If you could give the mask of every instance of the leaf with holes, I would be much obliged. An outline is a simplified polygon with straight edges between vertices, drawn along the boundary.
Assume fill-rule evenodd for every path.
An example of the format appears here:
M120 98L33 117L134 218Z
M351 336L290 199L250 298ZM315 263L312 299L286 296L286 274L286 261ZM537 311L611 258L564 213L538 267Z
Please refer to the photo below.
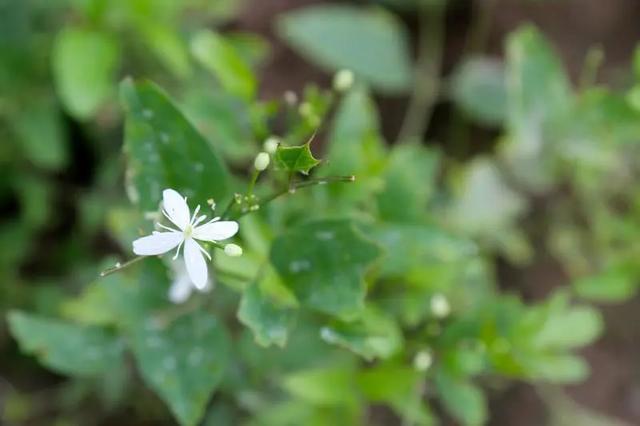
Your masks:
M365 293L364 272L380 254L379 247L366 239L355 229L349 220L327 220L313 222L298 226L286 232L274 241L270 255L271 261L280 275L284 283L296 296L301 303L320 311L339 316L352 316L362 309Z
M150 318L131 333L131 338L134 354L143 379L165 401L180 424L188 426L196 425L203 416L210 397L221 381L229 360L229 339L223 325L214 317L203 311L197 311L175 319L169 324L163 324L158 317Z
M230 191L229 174L224 164L213 149L171 101L168 96L152 83L148 82L135 83L128 79L121 84L121 98L126 114L125 137L125 149L128 160L128 171L129 195L144 210L156 210L161 199L161 191L166 188L172 188L191 199L193 205L199 204L206 205L207 199L214 198L218 203L229 197Z
M122 341L104 329L97 327L88 327L71 323L29 314L18 311L11 311L8 316L9 326L12 334L18 341L22 351L36 356L42 364L51 369L72 376L95 376L109 371L121 362L124 346Z

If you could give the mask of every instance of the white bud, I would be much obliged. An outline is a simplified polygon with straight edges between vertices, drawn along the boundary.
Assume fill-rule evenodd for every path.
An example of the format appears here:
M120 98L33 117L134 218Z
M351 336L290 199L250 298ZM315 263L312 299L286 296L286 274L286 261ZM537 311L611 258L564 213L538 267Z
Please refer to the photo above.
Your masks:
M439 293L432 296L430 304L431 311L434 316L438 318L444 318L449 315L451 309L449 302L446 297L442 294Z
M281 141L277 136L271 136L267 138L263 144L263 150L269 154L275 154L276 151Z
M270 162L270 158L268 153L264 152L260 152L256 157L254 161L254 166L256 170L260 171L264 171L268 166Z
M334 75L333 82L333 87L336 91L341 92L345 92L351 88L353 84L355 79L354 74L351 70L345 69L339 71Z
M296 104L298 102L298 98L295 92L294 92L290 90L284 93L284 99L286 103L292 106Z
M308 102L305 102L301 103L298 109L298 111L302 116L307 117L313 114L313 112L312 105Z
M224 253L229 256L232 257L237 257L242 255L243 254L243 250L239 245L233 244L227 244L224 248Z
M424 372L430 368L433 362L433 357L430 351L426 350L421 350L414 356L413 363L414 368L418 371Z

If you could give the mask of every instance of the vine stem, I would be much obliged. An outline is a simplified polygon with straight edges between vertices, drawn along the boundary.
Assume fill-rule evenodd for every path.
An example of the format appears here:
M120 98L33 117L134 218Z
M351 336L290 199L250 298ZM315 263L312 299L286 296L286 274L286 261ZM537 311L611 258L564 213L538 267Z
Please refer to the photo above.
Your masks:
M123 263L119 262L116 263L115 266L108 268L100 273L100 277L105 277L109 275L113 274L134 264L148 256L139 256Z
M420 139L428 127L433 113L433 109L440 89L440 73L442 62L444 35L444 20L445 2L439 0L430 4L423 3L419 10L419 31L418 50L416 64L414 71L414 88L405 117L397 137L396 143L404 143Z
M258 204L258 208L261 208L276 199L290 193L294 193L299 189L320 185L341 182L355 182L355 176L350 175L348 176L332 176L321 178L315 178L297 182L292 182L286 187L268 196ZM243 212L237 217L241 217L252 211L248 210L248 211Z

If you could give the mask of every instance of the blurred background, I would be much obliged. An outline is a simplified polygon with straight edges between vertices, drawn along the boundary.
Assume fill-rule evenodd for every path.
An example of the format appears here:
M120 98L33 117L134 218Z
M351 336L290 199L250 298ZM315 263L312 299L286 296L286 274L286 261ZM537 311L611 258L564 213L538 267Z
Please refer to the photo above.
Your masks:
M293 12L329 2L301 0L0 0L0 287L0 312L18 308L54 315L67 294L76 292L95 278L97 264L107 256L125 254L113 235L128 203L124 189L123 116L117 97L118 83L127 76L151 79L175 96L205 136L213 135L227 142L221 149L232 164L244 165L254 151L235 141L247 139L247 127L237 113L240 109L197 64L206 63L192 37L204 28L219 31L257 73L257 98L266 101L301 95L308 83L331 88L335 71L330 52L312 49L313 39L340 40L319 27L286 19ZM425 6L418 0L334 1L330 3L379 12L401 27L406 46L398 46L398 52L420 60L422 49L437 53L442 60L417 69L415 87L407 89L398 74L415 72L401 67L367 73L368 64L360 63L365 79L369 79L381 117L382 134L391 144L406 125L406 113L425 84L429 106L416 111L430 116L415 130L425 143L441 149L449 163L460 168L483 155L494 156L504 128L505 105L503 99L505 45L510 34L525 24L534 24L557 52L574 88L604 84L615 90L628 90L631 101L640 63L634 65L634 55L640 36L640 1L628 0L446 0L442 20L422 27L419 9ZM508 391L491 394L488 425L548 425L550 404L579 404L586 416L555 420L557 424L587 425L590 420L600 419L598 424L640 424L640 301L635 295L639 259L625 260L624 274L618 270L603 277L615 292L592 297L603 313L607 332L583 352L593 372L585 382L567 387L568 400L546 400L527 383L510 383ZM526 249L514 242L506 251L495 250L499 287L522 295L526 301L544 300L553 289L571 282L579 273L611 255L594 249L587 258L578 249L581 239L558 237L555 253L541 236L556 226L567 229L562 209L555 209L569 190L562 183L549 190L522 190L531 202L516 226L530 238ZM3 319L0 323L0 424L76 424L79 411L101 412L99 424L173 424L163 416L108 410L85 394L82 385L67 386L63 377L42 368L33 358L21 354ZM140 409L163 412L154 396L146 395ZM353 40L353 53L378 40ZM637 219L639 207L625 205L624 210ZM608 158L610 152L596 151L591 158ZM432 97L428 93L435 78L440 82ZM631 237L637 225L619 231ZM400 424L382 416L378 424ZM629 137L637 142L639 135L633 128ZM594 211L587 207L581 214L588 218ZM608 131L618 131L615 119ZM339 42L328 50L340 50Z

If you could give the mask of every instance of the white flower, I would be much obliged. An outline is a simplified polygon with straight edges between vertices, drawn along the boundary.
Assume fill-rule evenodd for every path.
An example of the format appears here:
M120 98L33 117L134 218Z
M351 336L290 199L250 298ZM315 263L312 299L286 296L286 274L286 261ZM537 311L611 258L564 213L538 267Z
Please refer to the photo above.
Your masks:
M438 294L433 295L430 302L430 306L432 314L437 318L444 318L448 316L451 310L449 302L445 296L440 293L436 293Z
M172 271L173 280L168 292L168 299L175 304L181 304L188 300L192 293L195 287L187 271L185 263L181 258L173 263L172 261L170 266ZM199 291L210 291L213 287L212 282L209 278L206 283L204 288Z
M188 275L197 289L202 290L206 287L208 272L205 256L210 259L210 255L195 241L214 242L227 239L235 235L238 230L238 223L234 221L221 221L217 217L204 224L200 225L206 219L206 215L197 216L201 206L197 206L192 217L185 199L176 190L166 188L163 192L163 206L162 213L179 229L174 229L161 224L157 225L169 232L155 232L151 235L137 239L133 243L133 250L135 254L144 256L163 254L177 247L174 259L179 255L180 248L184 246L183 255Z
M418 371L424 371L428 370L431 366L433 362L433 356L429 350L420 350L414 357L413 362L414 368Z

